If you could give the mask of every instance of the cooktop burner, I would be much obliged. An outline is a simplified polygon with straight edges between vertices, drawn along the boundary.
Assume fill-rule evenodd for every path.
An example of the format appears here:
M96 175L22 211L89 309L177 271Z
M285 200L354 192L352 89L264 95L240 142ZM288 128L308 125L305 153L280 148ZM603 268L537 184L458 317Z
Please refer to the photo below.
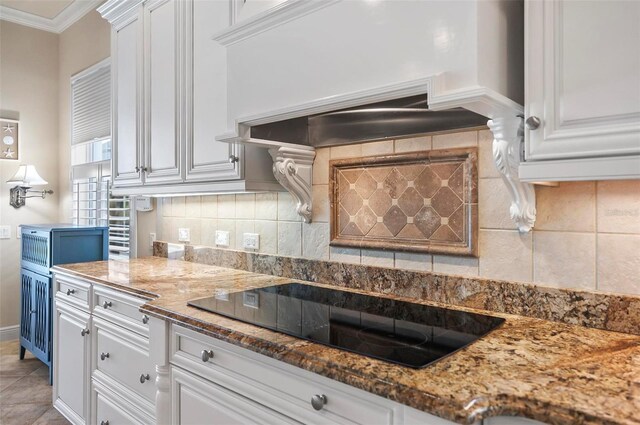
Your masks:
M415 368L421 368L466 346L502 324L504 319L490 316L389 299L297 283L281 285L232 293L219 289L210 297L189 301L188 305L297 337L379 359Z

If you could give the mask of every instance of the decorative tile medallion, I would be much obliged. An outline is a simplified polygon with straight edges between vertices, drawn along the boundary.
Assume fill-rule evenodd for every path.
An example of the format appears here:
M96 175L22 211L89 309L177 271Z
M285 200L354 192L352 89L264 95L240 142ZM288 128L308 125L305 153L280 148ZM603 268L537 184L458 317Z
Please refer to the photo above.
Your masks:
M335 160L330 161L331 227L331 246L341 246L477 256L477 152L475 148L439 150L381 156Z

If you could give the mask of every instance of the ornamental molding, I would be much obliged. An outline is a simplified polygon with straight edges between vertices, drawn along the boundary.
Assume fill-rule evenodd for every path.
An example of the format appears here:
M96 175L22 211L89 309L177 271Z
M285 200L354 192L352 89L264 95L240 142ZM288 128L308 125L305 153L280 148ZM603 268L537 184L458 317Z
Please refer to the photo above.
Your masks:
M305 223L310 223L312 216L312 171L313 161L315 157L315 150L294 148L290 147L271 147L269 152L273 159L273 173L278 182L293 196L297 203L296 209L297 213L302 217Z
M60 34L69 27L91 11L96 9L103 0L76 0L64 9L53 18L48 18L8 7L0 4L0 20L6 21L50 32Z
M511 198L510 215L517 225L519 232L529 232L534 226L536 215L534 184L522 182L517 174L520 163L520 150L524 137L524 121L522 117L514 116L512 117L500 117L489 120L487 124L494 136L493 145L493 159L509 191Z

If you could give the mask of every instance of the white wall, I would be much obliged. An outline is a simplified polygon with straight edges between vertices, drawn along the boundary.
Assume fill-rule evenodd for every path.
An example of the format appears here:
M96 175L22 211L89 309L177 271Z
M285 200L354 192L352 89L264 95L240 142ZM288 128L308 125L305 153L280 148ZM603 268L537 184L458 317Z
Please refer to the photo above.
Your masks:
M15 209L9 205L9 185L4 183L15 173L19 164L14 161L0 160L0 224L12 226L12 237L8 240L0 240L0 328L19 324L19 284L20 240L16 239L16 229L19 224L57 222L58 218L59 185L58 158L59 145L58 140L58 35L0 20L0 117L20 119L20 162L34 164L40 175L49 182L48 188L55 191L54 195L41 199L28 199L25 206Z

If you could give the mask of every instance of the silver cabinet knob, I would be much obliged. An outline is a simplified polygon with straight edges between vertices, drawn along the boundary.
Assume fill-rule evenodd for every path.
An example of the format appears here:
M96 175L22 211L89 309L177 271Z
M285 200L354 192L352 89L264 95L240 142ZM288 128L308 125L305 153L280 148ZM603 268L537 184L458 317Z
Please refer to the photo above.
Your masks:
M107 353L105 353L104 352L100 354L100 357L102 361L103 361L111 356L110 355L107 351Z
M81 336L83 336L83 337L91 332L90 331L88 328L85 328L81 330Z
M201 353L201 358L203 362L207 362L212 358L214 357L214 354L212 350L203 350Z
M536 130L541 124L541 119L536 116L530 116L530 117L526 119L525 123L528 129L532 130Z
M327 398L325 394L320 395L316 394L311 399L311 404L314 409L318 411L322 409L327 403Z
M66 295L70 295L75 293L76 291L73 289L67 289L66 294Z
M230 155L228 159L229 161L229 163L236 163L240 160L239 159L238 157L234 155Z
M140 172L141 171L141 167L140 166L136 166L135 169L136 172Z
M143 384L150 379L150 375L148 374L141 374L140 377L140 383Z
M112 306L112 302L108 301L105 301L102 306L103 306L104 309L106 309Z
M100 425L109 425L109 421L107 420L106 421L102 421L101 420Z
M142 322L143 324L147 324L149 321L149 315L148 317L145 313L142 317Z
M140 169L141 171L146 173L147 171L148 173L148 168L145 166L141 166Z

